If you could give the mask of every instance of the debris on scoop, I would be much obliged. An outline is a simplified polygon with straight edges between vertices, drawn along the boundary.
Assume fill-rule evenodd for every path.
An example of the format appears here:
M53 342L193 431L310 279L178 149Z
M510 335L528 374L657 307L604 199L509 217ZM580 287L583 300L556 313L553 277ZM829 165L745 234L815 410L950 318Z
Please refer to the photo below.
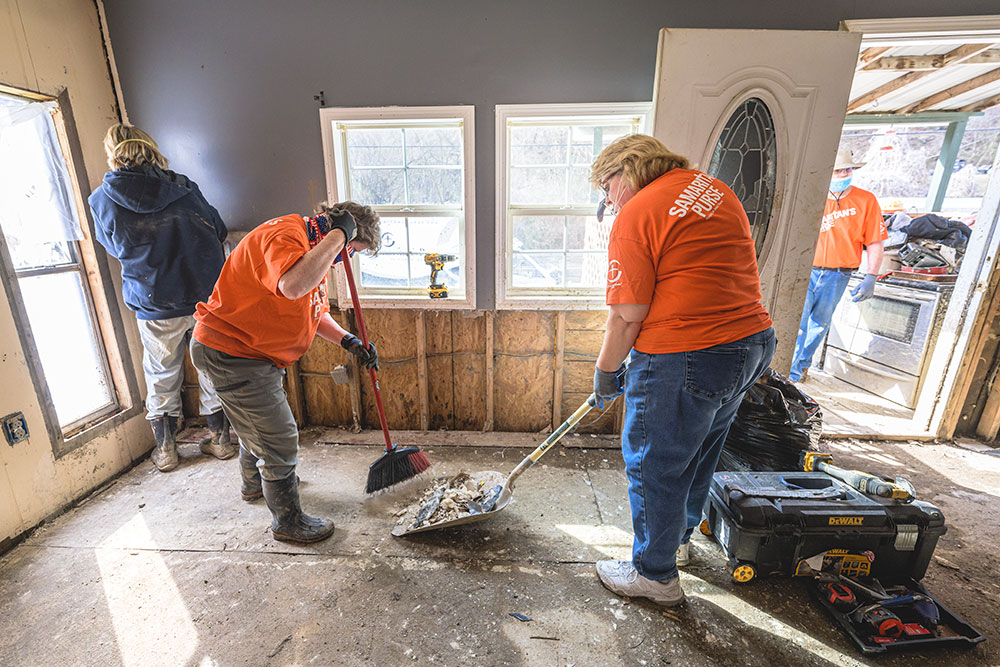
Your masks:
M469 503L481 503L489 493L504 482L504 476L497 472L489 471L470 473L460 471L457 475L450 477L442 477L435 479L434 486L427 490L418 501L396 514L402 517L397 527L406 530L430 526L453 521L471 514Z

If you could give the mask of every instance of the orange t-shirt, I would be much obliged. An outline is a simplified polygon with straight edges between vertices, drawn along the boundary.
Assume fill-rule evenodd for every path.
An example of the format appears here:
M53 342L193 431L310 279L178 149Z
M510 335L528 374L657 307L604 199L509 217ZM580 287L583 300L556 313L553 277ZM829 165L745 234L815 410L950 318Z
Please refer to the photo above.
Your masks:
M862 248L868 245L886 240L888 236L877 199L871 192L852 186L839 200L832 196L828 196L826 203L813 262L814 267L858 269L862 258Z
M746 213L737 197L723 182L697 170L673 169L646 186L621 208L610 233L607 304L650 304L634 346L637 351L653 354L692 351L732 342L766 329L773 324L763 305L754 246Z
M233 356L271 361L279 368L285 368L300 358L311 344L322 316L329 311L326 278L308 294L298 299L290 300L283 296L278 289L278 281L310 248L304 219L298 215L287 215L263 223L244 237L227 259L209 301L197 304L194 317L197 321L193 333L195 339L207 346Z

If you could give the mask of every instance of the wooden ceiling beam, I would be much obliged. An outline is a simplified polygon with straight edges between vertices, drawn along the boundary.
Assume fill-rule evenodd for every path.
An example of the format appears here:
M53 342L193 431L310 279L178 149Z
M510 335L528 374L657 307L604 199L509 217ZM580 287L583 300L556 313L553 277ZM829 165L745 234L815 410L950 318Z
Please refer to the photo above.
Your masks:
M957 110L961 112L978 112L996 106L1000 106L1000 94L992 96L967 105Z
M940 70L940 69L933 70L908 72L851 101L846 109L848 113L855 111L873 102L886 95L896 91ZM961 46L941 56L943 63L942 67L958 63L970 59L991 48L994 44L969 44ZM884 112L899 112L899 110L879 109Z
M944 54L930 55L895 56L877 58L861 68L857 71L919 71L940 69L947 64L944 58ZM1000 63L1000 49L991 48L962 61L951 63L953 65L967 65Z
M955 85L907 107L902 113L914 113L929 109L934 106L963 95L976 89L1000 80L1000 68L996 68L981 75Z
M891 51L894 47L889 46L885 47L871 47L865 49L860 53L856 69L856 71L864 69L871 63Z

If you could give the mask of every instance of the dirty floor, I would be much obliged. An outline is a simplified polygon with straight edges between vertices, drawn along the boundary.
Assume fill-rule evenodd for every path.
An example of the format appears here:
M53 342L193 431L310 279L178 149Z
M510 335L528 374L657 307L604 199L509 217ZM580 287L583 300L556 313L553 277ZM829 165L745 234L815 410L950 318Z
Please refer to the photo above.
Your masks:
M403 539L390 537L395 512L420 494L431 480L416 480L388 493L365 499L362 489L368 466L380 453L372 446L335 444L339 431L312 429L303 432L300 472L305 508L338 521L333 538L305 548L273 542L267 531L269 516L262 502L247 504L239 499L237 461L222 462L199 455L196 444L184 444L182 467L168 474L157 473L148 460L34 534L0 560L0 665L193 665L590 665L1000 665L1000 584L1000 456L952 444L828 442L839 463L910 477L923 498L939 504L950 524L924 582L943 601L987 635L987 641L970 650L884 657L874 662L862 657L811 599L802 581L767 578L739 588L729 580L719 548L697 534L690 565L681 576L689 601L668 613L648 603L622 600L601 587L593 571L596 559L629 556L631 532L621 454L613 449L557 448L520 479L512 506L489 521ZM507 472L530 450L518 448L425 446L438 474L489 469Z

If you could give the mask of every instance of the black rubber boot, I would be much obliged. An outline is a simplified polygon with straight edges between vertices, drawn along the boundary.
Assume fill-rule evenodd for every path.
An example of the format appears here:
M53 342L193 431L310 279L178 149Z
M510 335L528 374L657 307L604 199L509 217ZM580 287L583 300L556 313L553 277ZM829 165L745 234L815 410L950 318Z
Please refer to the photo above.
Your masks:
M244 447L240 445L239 450L239 458L241 477L241 496L244 501L251 502L263 497L262 483L260 474L257 464L257 458Z
M200 450L204 453L222 460L230 459L237 455L238 447L230 441L230 424L223 411L219 410L207 416L207 424L211 435L209 439L200 443Z
M151 459L158 470L162 472L167 472L177 468L179 460L175 438L178 418L170 416L162 416L154 419L150 422L156 443L155 447L151 455Z
M320 541L331 536L335 528L332 521L307 515L302 512L299 498L297 477L294 473L285 479L276 481L262 480L262 488L266 504L273 517L271 528L275 540L298 543L308 543Z

